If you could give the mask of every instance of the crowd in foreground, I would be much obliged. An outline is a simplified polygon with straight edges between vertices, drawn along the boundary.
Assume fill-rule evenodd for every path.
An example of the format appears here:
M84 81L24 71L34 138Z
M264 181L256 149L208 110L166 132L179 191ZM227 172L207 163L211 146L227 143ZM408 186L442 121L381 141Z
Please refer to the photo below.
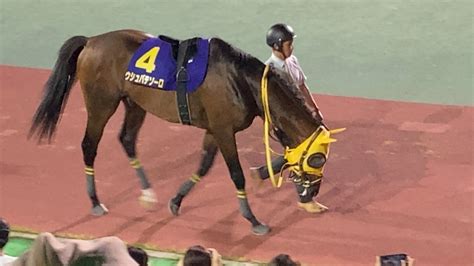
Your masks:
M53 234L45 232L38 235L29 249L18 258L9 256L4 253L4 248L9 240L10 226L4 219L0 218L0 266L60 266L64 265L79 266L149 266L149 256L146 251L139 247L128 245L116 236L104 237L91 240L61 239L56 238ZM201 245L195 245L188 248L184 255L177 263L178 266L224 266L222 258L218 251L212 248L207 248ZM376 259L376 266L414 266L414 260L405 254L392 254L394 255L378 256ZM272 259L267 265L272 266L293 266L302 265L287 254L279 254Z
M92 240L60 239L47 232L38 235L29 249L18 258L9 256L4 253L4 248L9 241L10 229L9 225L5 220L0 218L0 266L31 266L54 265L62 265L115 266L119 265L128 266L148 266L149 256L143 248L128 245L119 238L114 236L98 238ZM199 245L195 245L188 248L184 255L179 261L177 265L182 266L218 266L223 265L222 257L216 249L206 247ZM279 254L272 259L267 265L276 266L294 266L301 264L296 262L287 254Z

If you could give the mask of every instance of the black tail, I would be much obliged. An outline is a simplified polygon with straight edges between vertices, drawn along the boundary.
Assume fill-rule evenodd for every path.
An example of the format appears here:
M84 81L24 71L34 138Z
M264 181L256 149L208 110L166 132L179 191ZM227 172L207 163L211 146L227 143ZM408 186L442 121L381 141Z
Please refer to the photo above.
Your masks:
M60 49L58 58L50 76L44 87L44 94L42 100L35 113L29 133L29 138L34 135L37 135L39 141L47 137L50 142L56 129L57 124L65 107L70 91L75 81L76 75L76 66L78 57L87 42L88 38L83 36L75 36L66 41Z

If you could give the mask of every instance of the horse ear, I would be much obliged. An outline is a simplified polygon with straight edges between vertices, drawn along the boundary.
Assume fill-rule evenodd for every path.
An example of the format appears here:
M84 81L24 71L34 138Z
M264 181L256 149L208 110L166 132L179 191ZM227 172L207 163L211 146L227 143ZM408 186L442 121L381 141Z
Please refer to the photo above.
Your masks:
M332 143L337 141L336 139L329 137L333 134L336 134L342 132L343 130L344 132L346 128L340 128L338 129L331 130L330 129L329 134L321 136L320 143L327 144Z
M332 138L328 137L323 139L320 141L320 143L325 144L334 143L332 142L337 142L337 139Z
M273 63L270 63L269 65L269 69L270 71L268 72L274 72L275 71L275 67Z
M269 70L267 76L268 77L273 77L277 75L277 68L272 64L274 63L270 63L269 66Z
M339 129L334 129L329 131L331 135L332 134L336 134L342 132L346 130L346 128L337 128Z

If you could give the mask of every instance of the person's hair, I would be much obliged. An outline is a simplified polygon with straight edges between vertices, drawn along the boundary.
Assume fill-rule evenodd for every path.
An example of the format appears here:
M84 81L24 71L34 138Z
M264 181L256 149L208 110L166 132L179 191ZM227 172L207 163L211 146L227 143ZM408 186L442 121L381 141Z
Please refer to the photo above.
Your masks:
M280 254L278 255L272 259L268 265L271 266L298 266L301 264L298 262L293 261L289 255L285 254Z
M3 248L7 243L9 239L10 228L9 225L4 219L0 218L0 249L4 249Z
M129 246L127 247L129 255L141 266L147 266L148 264L148 254L142 249L138 247Z
M196 246L189 247L184 256L183 262L183 266L211 266L212 261L212 257L209 251L203 247L199 245L194 245Z

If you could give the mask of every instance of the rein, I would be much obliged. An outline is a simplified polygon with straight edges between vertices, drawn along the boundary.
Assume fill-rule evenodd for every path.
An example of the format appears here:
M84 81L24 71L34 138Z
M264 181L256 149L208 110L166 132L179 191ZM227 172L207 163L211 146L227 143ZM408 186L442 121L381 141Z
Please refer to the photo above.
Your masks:
M268 82L267 75L270 68L267 64L262 75L261 85L261 89L262 93L261 93L263 109L264 113L264 140L265 148L266 162L269 174L273 187L277 187L277 188L281 187L283 179L281 175L279 177L276 181L274 174L273 169L271 165L271 152L269 137L270 126L272 123L270 115L270 111L268 99L268 88L267 86Z

